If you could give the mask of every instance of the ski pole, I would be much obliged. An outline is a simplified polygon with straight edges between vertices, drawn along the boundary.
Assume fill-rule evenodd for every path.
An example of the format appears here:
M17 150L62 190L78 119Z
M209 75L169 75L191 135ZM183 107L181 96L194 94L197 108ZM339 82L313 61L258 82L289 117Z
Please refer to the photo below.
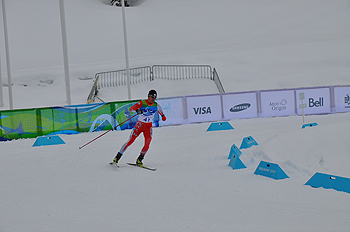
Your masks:
M78 148L81 149L94 141L103 136L109 132L113 130L119 126L123 124L129 120L133 118L139 114L136 114L131 117L127 119L111 129L110 129L104 133L95 138L83 145Z

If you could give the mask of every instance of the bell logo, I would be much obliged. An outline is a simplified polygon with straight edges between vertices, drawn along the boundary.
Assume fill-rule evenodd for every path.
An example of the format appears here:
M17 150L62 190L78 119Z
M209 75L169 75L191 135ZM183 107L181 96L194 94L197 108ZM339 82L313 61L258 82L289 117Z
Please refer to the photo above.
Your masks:
M323 106L323 97L321 97L317 100L319 101L315 101L313 98L309 98L309 105L310 109L312 107L319 107Z

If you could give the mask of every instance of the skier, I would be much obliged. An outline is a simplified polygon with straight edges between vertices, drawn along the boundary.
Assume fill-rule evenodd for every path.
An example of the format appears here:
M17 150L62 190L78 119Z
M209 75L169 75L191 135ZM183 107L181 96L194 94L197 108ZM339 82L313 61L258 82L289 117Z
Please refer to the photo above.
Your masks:
M130 111L139 114L137 122L132 131L128 140L120 149L112 162L116 165L124 153L127 149L135 140L142 132L145 138L145 142L139 156L136 161L136 165L141 166L143 165L142 161L144 158L149 148L150 143L152 139L152 124L154 116L158 112L162 118L162 122L166 120L166 116L165 116L161 107L155 100L157 97L157 92L153 89L148 92L148 99L139 101L134 105L130 108Z

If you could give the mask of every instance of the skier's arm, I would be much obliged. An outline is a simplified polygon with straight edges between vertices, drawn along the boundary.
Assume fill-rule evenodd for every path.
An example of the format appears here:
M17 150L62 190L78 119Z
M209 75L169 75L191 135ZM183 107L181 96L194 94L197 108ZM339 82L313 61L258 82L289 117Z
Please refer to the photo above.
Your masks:
M158 112L162 118L162 121L165 121L166 120L166 116L164 115L162 107L158 104Z
M130 108L130 111L133 112L138 112L136 113L141 114L143 113L141 109L142 105L142 101L140 101L138 102Z

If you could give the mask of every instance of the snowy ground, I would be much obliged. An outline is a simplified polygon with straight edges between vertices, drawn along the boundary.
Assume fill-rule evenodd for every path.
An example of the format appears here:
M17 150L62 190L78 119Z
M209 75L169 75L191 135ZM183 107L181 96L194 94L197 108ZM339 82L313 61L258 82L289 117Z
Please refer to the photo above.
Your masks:
M159 168L156 172L139 169L125 164L136 159L143 142L141 137L127 152L120 162L121 167L117 169L107 164L129 135L130 131L111 132L81 150L77 148L101 133L61 136L67 145L31 148L35 140L29 139L1 143L2 150L8 152L0 156L1 196L0 227L1 231L230 231L313 231L348 231L350 210L349 194L333 190L317 189L304 185L315 172L319 172L350 177L350 172L348 166L350 159L347 135L350 126L348 114L307 117L309 121L317 121L320 126L301 130L301 117L287 117L263 119L234 120L230 122L236 129L230 131L206 132L208 123L154 129L154 140L145 160L146 165ZM232 170L228 165L228 155L232 144L240 145L242 138L250 135L260 144L242 151L241 159L248 168L240 170ZM278 163L290 178L278 181L253 174L261 160Z
M111 132L81 150L77 148L104 132L87 133L79 135L62 135L65 145L32 148L35 138L0 143L0 231L85 231L302 231L337 231L346 232L350 230L350 194L338 191L312 188L303 184L317 171L350 178L350 146L348 142L348 133L350 129L350 115L346 114L307 116L305 122L318 122L318 126L301 130L302 118L298 116L231 120L234 131L206 132L209 123L154 128L154 138L144 163L157 169L156 173L125 165L135 160L143 143L142 136L126 152L117 170L108 164L130 134L130 130ZM271 1L219 1L206 4L199 0L178 2L174 1L146 0L142 5L126 10L131 67L159 64L209 64L217 69L226 92L268 89L350 84L349 72L350 34L350 8L347 0ZM14 108L20 108L59 105L65 105L65 97L58 4L44 0L30 1L6 1L9 26L11 61L13 74ZM106 5L103 0L65 0L73 104L84 103L91 87L93 75L97 72L124 68L124 51L120 9ZM132 86L132 98L143 98L150 88L158 89L160 97L209 93L216 93L215 84L203 82L169 83L157 82ZM241 159L248 168L234 171L228 165L228 154L233 143L239 146L245 136L251 136L260 144L242 151ZM290 178L278 181L253 174L261 160L278 163ZM125 100L127 95L125 87L100 91L104 100ZM6 85L6 66L3 44L0 48L3 81ZM8 91L4 85L4 109L8 109Z

